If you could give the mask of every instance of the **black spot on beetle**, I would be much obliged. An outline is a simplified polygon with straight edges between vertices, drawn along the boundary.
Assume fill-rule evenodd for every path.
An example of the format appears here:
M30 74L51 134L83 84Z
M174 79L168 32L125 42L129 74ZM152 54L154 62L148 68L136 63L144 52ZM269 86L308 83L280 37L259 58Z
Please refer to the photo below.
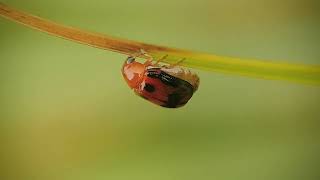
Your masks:
M178 106L176 105L179 105L179 102L181 99L180 95L176 93L172 93L174 94L170 94L168 97L168 101L166 106L170 108L174 108Z
M151 93L155 91L155 88L152 84L146 83L144 87L144 91L145 89L146 91Z
M148 69L147 74L148 77L161 80L162 82L163 83L172 87L177 87L181 81L179 80L184 81L171 75L166 73L163 71L162 71L158 68L151 68L153 69Z

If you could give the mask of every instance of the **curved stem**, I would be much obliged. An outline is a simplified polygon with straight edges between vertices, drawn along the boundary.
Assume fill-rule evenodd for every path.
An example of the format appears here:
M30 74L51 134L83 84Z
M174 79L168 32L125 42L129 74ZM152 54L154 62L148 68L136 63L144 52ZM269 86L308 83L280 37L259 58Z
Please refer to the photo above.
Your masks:
M32 28L60 37L80 43L99 48L129 55L139 52L142 49L155 58L160 58L166 55L169 56L162 62L173 64L185 57L185 60L178 65L204 70L254 77L266 79L284 80L293 82L320 85L320 65L314 65L294 64L265 61L244 59L219 56L196 52L166 47L127 40L105 35L100 35L96 33L92 33L55 23L12 8L0 2L0 15L11 20Z

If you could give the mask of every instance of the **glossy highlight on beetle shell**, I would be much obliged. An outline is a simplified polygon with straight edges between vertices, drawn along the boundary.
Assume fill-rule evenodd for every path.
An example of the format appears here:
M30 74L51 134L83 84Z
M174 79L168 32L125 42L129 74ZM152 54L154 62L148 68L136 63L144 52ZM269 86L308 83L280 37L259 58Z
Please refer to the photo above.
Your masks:
M122 71L123 76L130 88L132 88L136 94L153 103L167 108L176 108L184 106L191 98L194 92L198 89L199 83L199 77L195 73L191 73L188 69L176 66L161 66L157 64L152 64L152 61L147 61L143 64L135 61L134 57L129 57L123 66Z

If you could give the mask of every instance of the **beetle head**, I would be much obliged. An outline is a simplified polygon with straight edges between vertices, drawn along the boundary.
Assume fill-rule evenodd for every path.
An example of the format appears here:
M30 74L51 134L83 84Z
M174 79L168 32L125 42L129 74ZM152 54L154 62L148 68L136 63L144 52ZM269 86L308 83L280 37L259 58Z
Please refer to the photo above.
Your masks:
M125 62L123 66L122 71L123 76L127 83L131 88L136 88L138 87L140 82L143 77L145 70L145 65L135 61L135 57L129 56Z

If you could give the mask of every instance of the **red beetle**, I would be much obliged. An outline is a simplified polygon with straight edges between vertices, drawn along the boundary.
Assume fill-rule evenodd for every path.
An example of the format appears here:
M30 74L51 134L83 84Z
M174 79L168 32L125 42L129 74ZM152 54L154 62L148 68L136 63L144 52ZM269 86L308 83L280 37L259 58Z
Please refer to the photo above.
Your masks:
M156 63L152 63L152 59L147 60L144 64L135 61L136 56L129 56L125 62L122 69L122 73L124 78L131 89L133 89L136 94L158 105L169 108L175 108L183 106L187 103L192 96L194 92L198 89L199 83L199 77L195 73L191 73L190 70L174 65L167 66L163 65L159 65L160 59Z

